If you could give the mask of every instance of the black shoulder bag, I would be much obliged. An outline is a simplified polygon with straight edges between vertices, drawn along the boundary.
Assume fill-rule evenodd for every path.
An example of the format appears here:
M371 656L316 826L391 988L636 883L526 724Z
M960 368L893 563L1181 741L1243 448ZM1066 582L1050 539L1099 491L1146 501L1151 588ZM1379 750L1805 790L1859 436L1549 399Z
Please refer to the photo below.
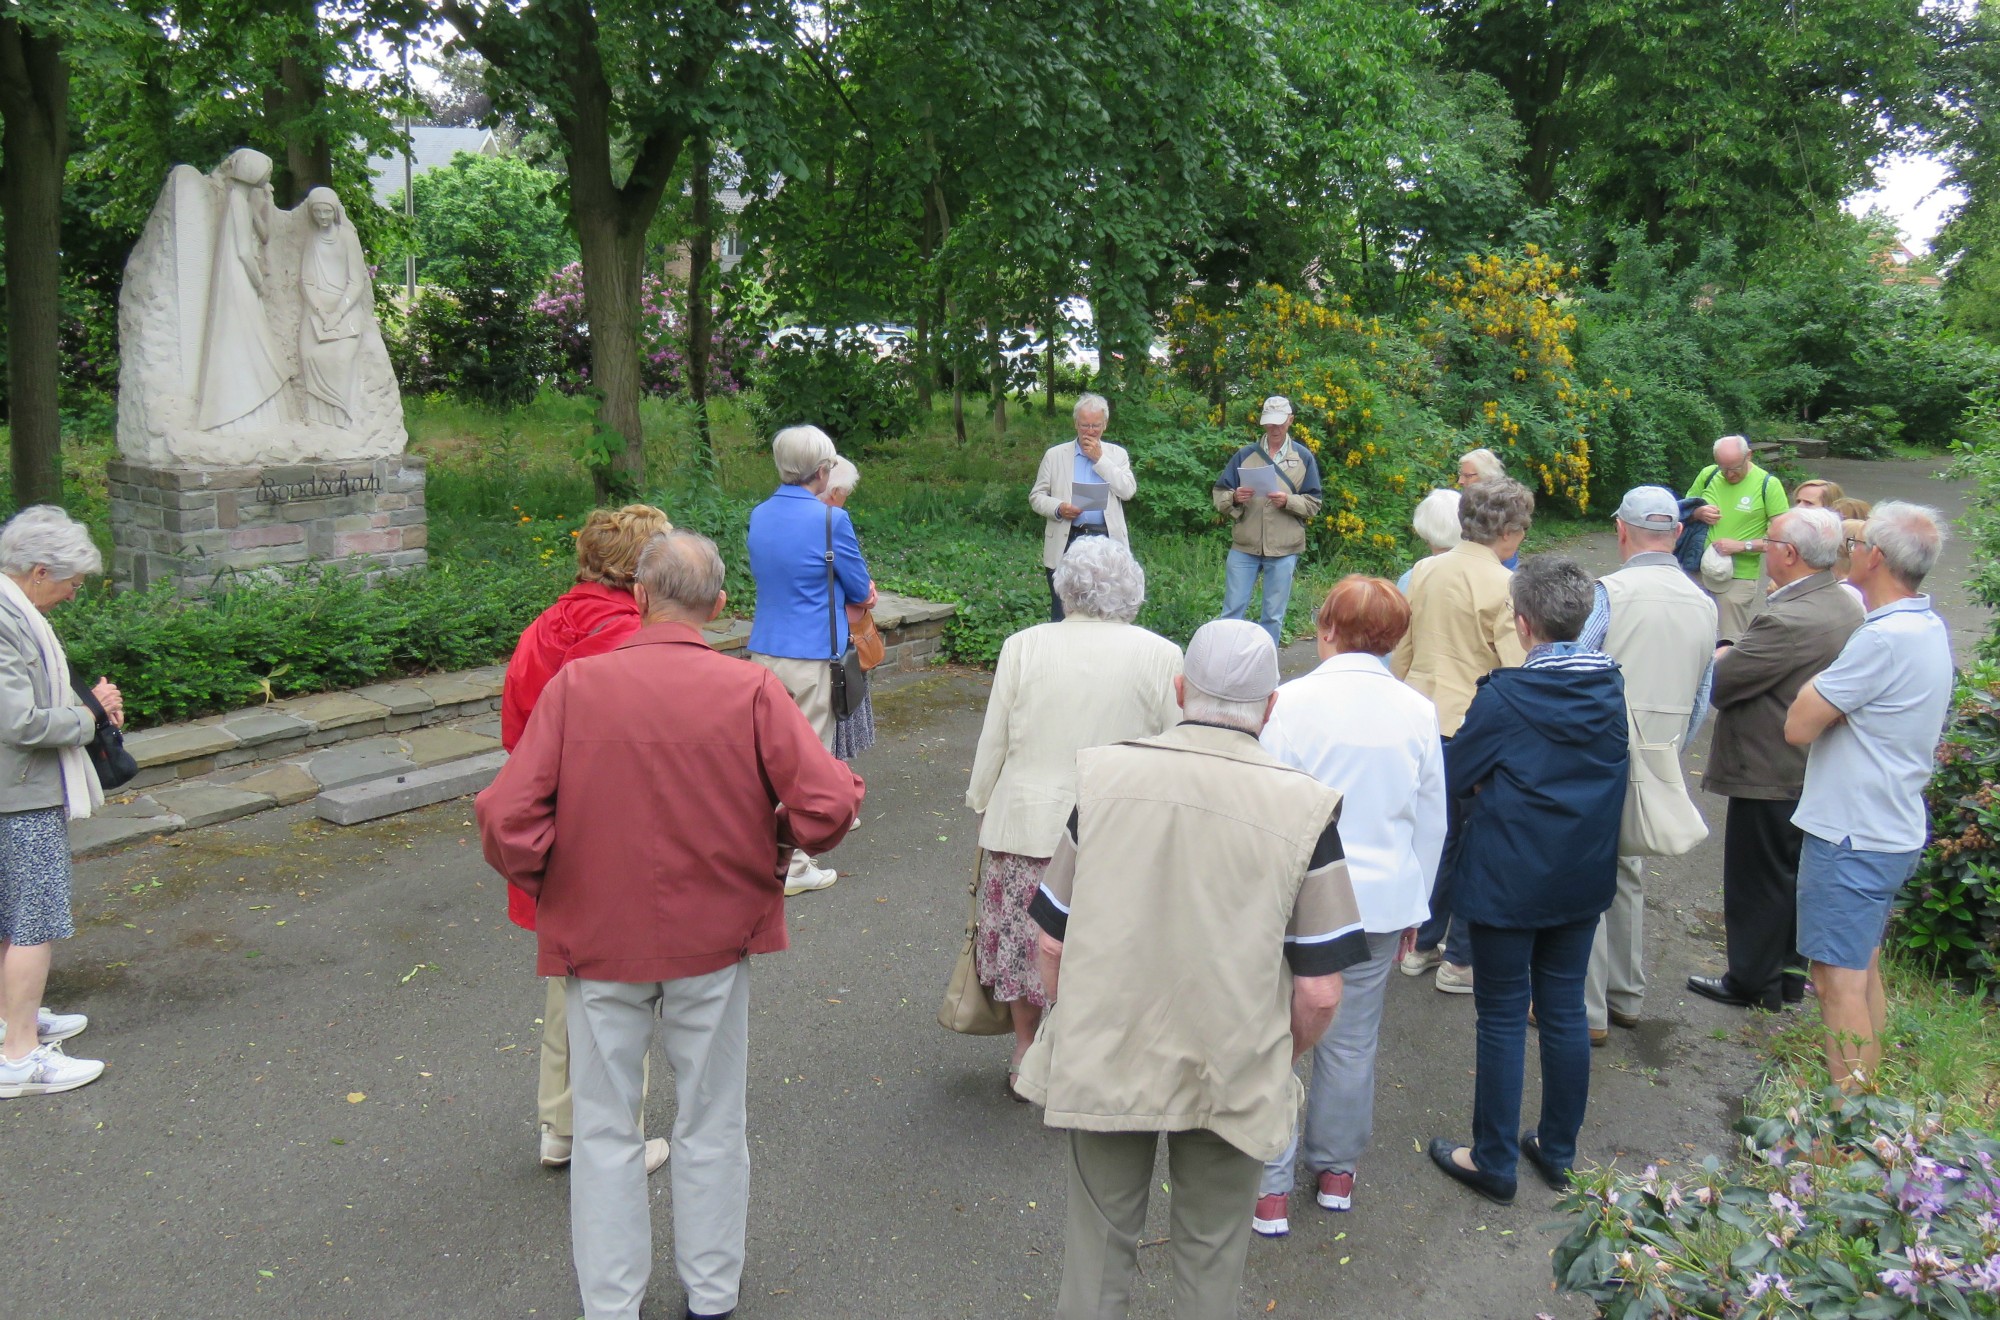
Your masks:
M120 788L138 774L139 766L125 747L121 730L110 719L87 682L72 666L71 683L73 691L94 716L96 723L96 734L85 749L103 788L108 791Z
M862 666L857 650L851 639L844 651L837 651L838 641L834 543L831 517L833 510L830 505L826 510L826 538L825 561L827 580L830 662L832 687L831 706L837 720L845 720L861 707L868 697L868 673Z

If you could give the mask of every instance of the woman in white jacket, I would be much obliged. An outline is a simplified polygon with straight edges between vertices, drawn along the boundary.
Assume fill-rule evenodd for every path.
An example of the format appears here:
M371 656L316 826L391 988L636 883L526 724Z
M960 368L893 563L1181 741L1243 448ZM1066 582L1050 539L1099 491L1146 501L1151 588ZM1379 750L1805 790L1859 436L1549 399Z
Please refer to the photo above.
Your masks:
M1026 912L1075 804L1077 751L1159 733L1179 722L1172 680L1181 673L1181 651L1173 642L1132 624L1144 597L1144 572L1121 544L1101 536L1077 541L1053 575L1068 614L1063 621L1030 627L1010 637L1002 647L967 792L967 806L982 815L979 842L982 851L976 960L980 982L1010 1006L1016 1037L1006 1088L1016 1100L1013 1076L1034 1037L1047 1001L1034 958L1040 930Z

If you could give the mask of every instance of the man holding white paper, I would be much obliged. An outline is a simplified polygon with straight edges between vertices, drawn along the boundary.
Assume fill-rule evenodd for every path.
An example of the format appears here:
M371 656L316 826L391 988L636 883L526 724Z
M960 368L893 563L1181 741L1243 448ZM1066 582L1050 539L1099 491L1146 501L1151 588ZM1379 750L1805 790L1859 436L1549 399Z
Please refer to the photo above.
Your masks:
M1080 537L1107 535L1130 548L1122 505L1136 493L1136 481L1125 449L1102 438L1108 424L1109 404L1102 396L1087 393L1079 397L1073 409L1077 440L1052 446L1044 455L1029 499L1033 510L1047 520L1042 561L1050 583L1051 621L1061 621L1065 614L1053 585L1053 575L1069 545Z
M1216 508L1234 523L1226 573L1223 618L1247 619L1251 597L1261 576L1264 585L1260 622L1277 645L1282 645L1282 628L1297 560L1306 545L1306 526L1322 507L1322 483L1314 455L1288 438L1293 411L1287 398L1273 395L1265 400L1259 417L1265 439L1237 450L1216 480L1211 494Z

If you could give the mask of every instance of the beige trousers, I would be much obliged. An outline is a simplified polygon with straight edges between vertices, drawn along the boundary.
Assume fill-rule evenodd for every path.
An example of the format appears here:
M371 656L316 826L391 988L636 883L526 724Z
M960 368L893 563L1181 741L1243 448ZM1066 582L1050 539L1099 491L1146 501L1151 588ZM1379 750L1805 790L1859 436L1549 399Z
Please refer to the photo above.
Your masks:
M1591 1030L1608 1030L1610 1008L1635 1016L1641 1011L1646 982L1644 971L1644 909L1643 876L1647 857L1622 855L1618 859L1618 882L1612 905L1601 919L1592 948L1585 986L1586 1014Z
M1709 588L1705 582L1701 584L1716 604L1718 615L1718 640L1734 642L1740 639L1750 624L1762 611L1766 597L1761 576L1753 579L1736 579L1726 588L1719 592Z
M539 1058L537 1107L539 1123L548 1127L556 1136L573 1137L573 1097L569 1066L570 1057L564 977L546 978L544 1026ZM650 1052L642 1065L639 1128L644 1133L644 1099L649 1088Z
M1107 1133L1073 1130L1069 1133L1068 1202L1062 1278L1056 1308L1056 1320L1126 1320L1153 1175L1158 1133ZM1236 1317L1262 1163L1207 1130L1167 1132L1171 1195L1171 1256L1176 1285L1175 1320L1231 1320Z
M832 682L830 662L826 660L806 660L751 653L749 659L771 670L778 677L828 750L832 751L836 721L832 706ZM788 884L797 881L817 863L801 849L793 849L788 874Z

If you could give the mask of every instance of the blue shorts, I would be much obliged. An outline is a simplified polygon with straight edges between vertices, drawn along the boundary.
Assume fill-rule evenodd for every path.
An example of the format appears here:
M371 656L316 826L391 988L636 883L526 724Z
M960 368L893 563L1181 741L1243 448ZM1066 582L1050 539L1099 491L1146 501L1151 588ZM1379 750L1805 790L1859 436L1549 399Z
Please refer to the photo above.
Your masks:
M1797 951L1810 961L1853 970L1866 970L1884 937L1896 895L1914 871L1923 849L1900 852L1879 852L1851 848L1846 839L1836 844L1808 833L1804 837L1797 876Z

